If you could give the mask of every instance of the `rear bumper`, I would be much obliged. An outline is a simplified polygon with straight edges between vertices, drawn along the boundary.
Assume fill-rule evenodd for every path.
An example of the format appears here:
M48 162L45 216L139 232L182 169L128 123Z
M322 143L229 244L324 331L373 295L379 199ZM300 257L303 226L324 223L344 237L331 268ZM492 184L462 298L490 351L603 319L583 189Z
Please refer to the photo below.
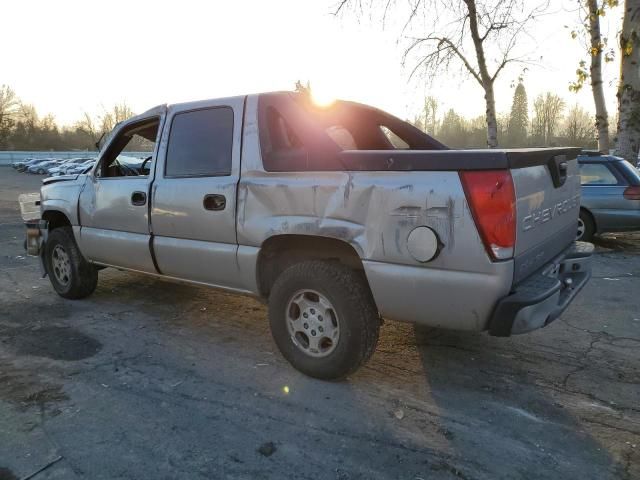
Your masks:
M507 336L529 332L547 325L560 316L580 290L584 287L591 275L591 257L593 250L593 245L585 242L575 242L572 246L543 268L515 286L514 291L507 296L499 300L489 321L489 334L497 336Z
M402 265L383 262L363 261L365 271L376 305L381 316L388 319L418 324L423 326L471 331L485 331L488 327L488 322L497 301L510 293L513 280L513 260L490 263L490 270L483 273L445 269L429 268L424 266Z

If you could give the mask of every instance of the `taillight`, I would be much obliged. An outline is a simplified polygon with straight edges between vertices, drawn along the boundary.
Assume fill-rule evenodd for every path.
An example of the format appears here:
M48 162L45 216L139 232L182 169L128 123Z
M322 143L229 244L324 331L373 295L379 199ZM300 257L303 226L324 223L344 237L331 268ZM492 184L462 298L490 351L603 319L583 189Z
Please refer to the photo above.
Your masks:
M484 171L460 171L460 176L467 200L480 235L487 251L492 258L498 260L512 258L514 251L516 232L516 214L514 185L510 172L506 170L488 170Z
M640 200L640 186L629 186L623 191L623 195L625 199L630 200Z

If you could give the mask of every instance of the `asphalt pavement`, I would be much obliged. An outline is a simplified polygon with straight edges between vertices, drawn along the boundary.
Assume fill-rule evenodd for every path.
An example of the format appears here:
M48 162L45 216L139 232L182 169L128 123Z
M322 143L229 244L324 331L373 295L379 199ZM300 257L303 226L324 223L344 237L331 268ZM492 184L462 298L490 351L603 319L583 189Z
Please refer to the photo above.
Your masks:
M560 319L541 331L506 339L479 334L417 328L388 320L383 327L378 348L369 364L344 382L325 382L302 376L281 357L270 337L265 306L253 299L109 269L101 271L98 289L88 300L70 301L57 296L46 278L41 278L36 259L25 256L17 194L38 189L41 178L0 166L0 479L387 479L640 479L640 234L617 235L599 239L591 281Z

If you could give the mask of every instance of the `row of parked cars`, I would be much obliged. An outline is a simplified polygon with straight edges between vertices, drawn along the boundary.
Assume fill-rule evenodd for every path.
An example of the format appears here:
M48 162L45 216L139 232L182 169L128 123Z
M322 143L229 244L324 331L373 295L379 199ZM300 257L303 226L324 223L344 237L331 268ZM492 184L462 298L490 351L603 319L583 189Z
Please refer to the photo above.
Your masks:
M26 172L36 174L54 176L84 173L90 169L96 161L96 157L80 157L68 159L40 158L35 159L29 158L12 163L12 167L21 172Z

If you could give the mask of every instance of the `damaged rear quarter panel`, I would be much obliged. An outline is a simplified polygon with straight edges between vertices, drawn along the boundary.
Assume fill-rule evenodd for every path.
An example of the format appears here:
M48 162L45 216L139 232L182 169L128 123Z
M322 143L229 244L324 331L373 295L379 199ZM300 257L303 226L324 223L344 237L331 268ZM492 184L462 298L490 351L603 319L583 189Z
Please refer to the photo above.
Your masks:
M244 172L239 185L238 200L238 239L240 244L259 247L266 239L275 235L290 234L324 236L344 241L353 246L363 260L467 271L487 272L492 268L473 222L456 172L267 172L253 170ZM416 226L429 226L436 232L441 243L441 253L431 262L421 263L413 259L407 250L407 237Z

